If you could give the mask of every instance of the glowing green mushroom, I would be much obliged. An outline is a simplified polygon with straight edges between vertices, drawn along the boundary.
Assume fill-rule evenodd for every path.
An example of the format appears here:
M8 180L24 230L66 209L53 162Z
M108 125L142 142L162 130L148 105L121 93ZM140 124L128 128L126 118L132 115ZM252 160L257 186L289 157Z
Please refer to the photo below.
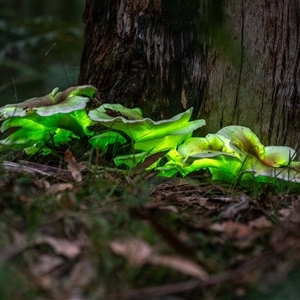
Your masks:
M291 167L299 167L300 163L291 160L295 154L294 150L288 147L276 146L271 146L265 147L251 130L245 127L239 126L229 126L222 129L216 134L208 134L205 138L201 137L194 137L186 139L181 145L179 145L177 151L170 151L166 157L169 161L163 166L158 168L163 176L171 176L178 172L185 176L190 173L203 169L209 170L212 175L212 179L231 182L237 178L245 179L254 178L258 181L265 182L271 178L276 178L296 182L300 182L299 172Z
M126 140L120 133L112 131L108 131L94 136L89 140L89 142L93 147L102 151L103 152L105 152L108 146L112 144L120 143L122 144L126 143Z
M259 182L266 182L275 178L295 182L300 182L299 168L300 162L294 161L295 152L292 148L283 146L264 146L259 139L249 128L241 126L228 126L220 130L215 134L209 134L204 137L191 137L194 131L205 124L204 120L190 121L192 113L192 108L167 120L155 121L149 118L144 118L139 108L130 109L118 104L105 104L87 114L85 110L86 104L95 92L95 88L91 86L70 87L61 93L57 88L46 96L33 98L17 104L10 104L0 107L0 120L3 120L1 131L4 135L0 143L0 148L24 149L27 153L34 154L42 148L45 155L51 150L46 147L47 142L51 142L57 145L68 142L73 138L79 138L85 136L92 136L89 141L94 148L99 149L103 152L111 145L119 143L130 149L126 155L113 157L114 162L118 167L123 165L132 168L140 164L148 170L154 169L159 171L159 176L172 177L178 174L185 176L193 172L201 170L208 170L212 175L213 180L232 182L238 178L242 180L254 178ZM97 134L87 129L93 122L97 122L110 130ZM145 165L147 157L150 163ZM162 154L156 157L157 152Z
M88 117L84 109L88 100L94 93L96 89L91 86L80 86L71 88L59 93L57 88L52 91L49 95L33 98L17 104L9 104L0 108L0 115L2 120L5 119L1 127L1 131L7 136L0 141L1 148L20 149L25 148L28 153L34 152L38 145L42 145L46 142L53 142L55 145L69 142L71 138L78 138L82 136L93 134L86 128L93 123Z
M104 104L98 108L89 112L89 116L92 120L100 123L104 126L115 130L119 130L123 132L136 142L143 143L141 142L163 138L169 135L173 136L180 135L188 135L196 129L205 125L205 121L203 120L189 121L192 113L192 108L191 108L184 112L177 115L170 119L158 121L154 121L149 118L143 118L140 110L136 108L134 109L129 109L119 104ZM153 143L152 147L156 147L156 143Z
M133 148L136 150L144 151L153 153L167 150L172 149L176 149L178 145L182 144L185 140L191 136L191 134L187 134L183 135L167 135L164 137L158 139L154 139L145 141L138 141L134 143Z
M178 173L184 176L196 171L203 170L208 170L212 175L212 179L222 181L228 182L232 182L240 172L242 168L242 163L237 157L229 156L224 155L224 153L220 152L216 155L211 157L207 156L196 157L190 156L188 160L184 159L184 158L179 152L175 150L171 150L165 157L169 160L164 166L160 166L155 169L160 170L159 176L168 177L173 177Z
M49 116L58 113L67 113L85 108L88 101L90 97L92 97L96 90L93 86L87 85L83 86L79 86L71 87L61 92L59 92L57 87L49 94L41 97L37 97L26 100L20 103L14 104L8 104L0 108L0 120L6 119L12 117L20 116L20 117L28 115L32 110L37 112L36 113L41 116Z
M261 143L259 139L249 128L241 126L227 126L218 131L217 134L225 137L230 140L236 146L241 150L245 152L249 153L255 156L260 160L267 165L274 167L278 167L284 165L288 165L295 157L295 150L289 147L283 146L265 146Z
M184 171L184 166L185 168L186 164L184 161L184 157L175 149L171 149L165 156L165 158L169 161L162 166L156 167L158 168L156 169L160 171L158 175L158 176L165 177L171 177L176 176L177 173L179 173L183 176L187 176L187 172Z
M125 165L130 168L132 168L134 167L143 161L148 155L149 157L149 153L145 152L140 152L142 153L130 154L122 156L118 156L114 158L114 163L117 165L115 166Z
M236 157L240 157L241 152L234 145L230 144L230 140L218 135L214 134L208 134L205 138L199 137L193 137L185 140L183 144L178 147L178 151L184 158L186 161L190 156L201 158L218 156L219 155L224 155Z

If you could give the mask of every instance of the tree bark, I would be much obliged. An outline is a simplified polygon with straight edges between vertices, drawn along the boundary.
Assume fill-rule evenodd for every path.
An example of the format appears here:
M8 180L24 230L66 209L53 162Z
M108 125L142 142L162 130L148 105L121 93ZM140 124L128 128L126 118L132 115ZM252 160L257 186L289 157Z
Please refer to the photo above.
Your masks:
M183 1L179 0L126 0L110 1L86 0L83 18L85 25L85 44L80 69L79 84L92 84L98 88L100 101L120 103L130 107L141 107L145 115L158 119L170 117L192 106L194 107L194 117L203 118L207 121L206 127L200 130L198 134L214 133L222 127L235 124L249 127L267 144L289 145L296 148L300 143L300 121L298 117L300 109L300 45L299 41L300 27L300 0L283 1L279 0L228 0L224 1L198 0Z

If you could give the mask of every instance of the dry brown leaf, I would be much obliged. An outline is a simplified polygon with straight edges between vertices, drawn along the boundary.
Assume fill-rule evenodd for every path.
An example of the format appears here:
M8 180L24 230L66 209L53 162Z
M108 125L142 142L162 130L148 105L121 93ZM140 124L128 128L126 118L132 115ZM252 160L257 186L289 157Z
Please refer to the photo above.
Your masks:
M251 227L245 224L237 223L230 220L230 221L225 222L221 223L215 223L211 226L211 230L212 229L219 232L225 233L228 237L238 239L245 239L250 237L253 233L253 231Z
M264 216L262 216L249 222L249 225L254 228L259 229L269 228L273 226L273 224Z
M58 184L54 184L50 186L47 190L47 194L53 194L65 191L69 191L73 189L73 184L69 183L56 183Z
M18 232L13 232L14 240L15 241L4 248L0 250L0 265L4 263L6 263L15 256L17 255L26 249L28 245L27 242L25 235L22 234Z
M41 276L50 272L57 267L64 263L65 260L62 257L44 254L41 254L39 258L38 263L36 263L30 266L32 272L37 276Z
M83 260L78 261L72 269L69 279L66 285L66 289L70 290L84 287L89 284L92 279L96 275L96 271L94 266L90 260L86 259L81 259Z
M39 188L46 190L48 190L49 189L51 185L50 182L44 179L37 179L33 180L34 184Z
M205 208L209 210L216 210L218 208L218 204L212 201L209 201L210 198L202 197L197 197L197 200L196 200L200 206Z
M114 253L125 257L130 265L135 266L142 266L145 264L149 264L168 267L175 270L185 274L202 280L208 277L207 272L197 264L190 260L180 257L161 255L155 254L154 251L150 245L144 241L139 239L132 239L134 240L122 241L114 241L110 243L110 247Z
M181 257L169 256L163 255L165 256L154 255L149 259L149 263L156 265L168 267L172 269L193 277L203 280L209 277L206 271L197 264L190 260Z
M132 169L131 170L131 175L134 175L143 172L150 166L153 164L167 153L169 151L161 151L163 152L158 152L151 155L147 157L144 161L140 163L135 167Z
M159 209L161 210L172 211L170 212L178 213L178 208L176 206L172 205L167 205L169 206L160 206Z
M50 237L52 236L41 235L36 237L35 242L37 244L41 244L45 243L52 247L56 254L62 255L68 258L74 258L78 256L81 252L80 244L76 241L70 241L65 239Z
M81 248L79 242L75 241L71 241L64 239L55 238L50 236L43 235L39 235L34 239L28 240L26 236L17 232L14 232L14 242L9 245L0 251L0 265L7 262L15 256L29 247L33 247L33 246L45 243L52 247L56 254L64 256L68 258L74 258L78 256L81 252Z
M240 202L231 204L220 214L222 218L230 219L233 218L241 212L249 208L249 201L247 196L245 195L241 195L240 200Z
M278 211L280 215L281 215L283 219L287 219L291 214L291 209L289 208L285 208L281 209Z
M77 163L75 158L70 150L66 150L64 154L64 159L66 163L67 161L68 167L68 169L71 173L75 181L78 182L82 181L82 176L81 172L83 167L82 164Z
M127 259L129 264L133 266L141 266L148 262L149 257L151 256L153 252L151 247L145 242L143 240L137 239L131 239L133 240L128 240L123 242L119 241L113 241L109 244L112 251L116 254L123 256Z

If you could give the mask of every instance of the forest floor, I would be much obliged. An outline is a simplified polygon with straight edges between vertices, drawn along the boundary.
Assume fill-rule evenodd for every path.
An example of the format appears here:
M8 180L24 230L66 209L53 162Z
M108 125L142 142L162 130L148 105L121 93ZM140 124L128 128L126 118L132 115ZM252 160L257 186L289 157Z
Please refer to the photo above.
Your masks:
M82 172L73 164L60 158L54 162L43 157L43 162L18 160L3 161L0 179L0 207L1 211L0 228L0 299L77 299L162 299L166 300L207 299L299 299L300 288L298 283L300 252L300 196L288 186L268 185L259 186L254 181L246 186L228 185L212 182L204 172L185 178L157 178L155 173L140 172L130 173L111 168L90 166Z

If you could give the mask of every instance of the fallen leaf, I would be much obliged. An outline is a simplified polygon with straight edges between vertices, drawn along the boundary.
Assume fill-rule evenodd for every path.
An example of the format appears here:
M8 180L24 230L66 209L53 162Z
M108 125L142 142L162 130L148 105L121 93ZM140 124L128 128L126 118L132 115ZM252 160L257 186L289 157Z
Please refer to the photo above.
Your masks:
M65 260L62 257L45 254L43 254L38 258L38 262L32 265L31 267L31 271L37 276L41 276L45 274L49 273L54 269L64 263Z
M172 269L193 277L203 280L207 278L208 278L208 273L197 264L190 260L186 259L182 257L169 256L163 255L165 256L153 255L150 259L149 263L156 265L168 267Z
M81 172L83 168L82 164L77 163L75 158L70 150L66 150L64 154L64 159L66 163L67 161L68 166L68 170L71 172L72 176L76 182L81 182L83 178Z
M110 243L110 247L114 253L125 257L130 265L138 267L142 266L145 264L150 264L158 266L163 266L168 267L172 269L193 277L203 280L209 276L206 271L197 264L191 260L189 260L179 256L175 256L159 255L154 253L154 251L150 245L144 241L139 239L132 239L134 240L122 241L114 241Z
M22 234L17 232L13 232L14 240L13 242L4 248L0 250L0 265L3 265L1 264L6 263L11 259L23 251L28 247L27 241L25 235Z
M169 206L160 206L159 209L162 210L170 211L176 213L178 213L178 210L176 206L172 205L167 205Z
M156 153L149 155L151 156L146 157L144 161L138 164L138 165L131 169L131 175L134 175L140 173L144 171L158 160L165 155L168 151L164 151Z
M116 254L123 256L127 259L129 264L133 266L141 266L148 262L149 257L151 256L153 252L151 247L145 242L139 239L131 239L133 240L128 240L123 242L119 241L114 241L110 243L110 246L113 252Z
M210 198L202 197L198 197L197 200L198 204L202 207L206 208L208 210L216 210L216 209L218 206L219 205L212 201L209 201Z
M225 222L221 223L214 223L211 227L211 229L222 233L225 233L228 237L238 239L245 239L251 236L253 232L252 228L250 226L243 224L234 222L230 220L230 221Z
M249 208L249 201L247 196L243 195L242 195L240 199L240 202L229 205L220 215L222 218L231 219L233 218L241 212L244 211Z
M8 261L26 249L38 245L43 244L47 244L52 247L56 254L65 256L67 258L74 258L78 256L81 252L81 248L79 242L75 241L70 241L65 239L50 237L52 236L40 235L36 236L34 239L30 240L27 239L26 236L17 232L14 232L14 242L9 245L0 251L0 265Z
M269 228L273 226L273 224L264 216L262 216L249 222L249 224L252 228L261 229Z
M44 179L34 179L33 181L35 185L39 188L46 190L48 190L49 189L51 185L50 182Z
M281 215L283 219L287 219L291 214L291 209L289 208L285 208L281 209L278 211L280 215Z
M58 184L54 184L50 186L47 190L47 194L53 194L65 191L69 191L73 189L73 184L69 183L56 183Z
M80 259L75 265L72 269L70 276L65 288L68 290L73 290L75 289L82 288L89 284L92 279L96 274L96 271L94 266L90 260L88 259Z
M74 258L78 256L81 252L81 249L79 243L75 241L71 241L64 239L60 238L56 238L49 236L43 235L39 235L41 236L37 236L35 240L35 244L43 244L43 243L47 244L52 247L56 254L62 255L68 258Z

